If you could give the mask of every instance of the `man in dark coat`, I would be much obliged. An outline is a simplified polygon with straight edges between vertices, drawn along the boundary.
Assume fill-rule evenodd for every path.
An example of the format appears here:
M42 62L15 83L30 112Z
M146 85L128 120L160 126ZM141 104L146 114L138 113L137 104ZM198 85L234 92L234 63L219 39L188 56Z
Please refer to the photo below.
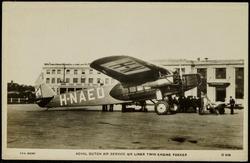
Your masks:
M230 106L231 114L234 114L234 111L235 101L232 97L231 95L230 97L230 102L229 100Z

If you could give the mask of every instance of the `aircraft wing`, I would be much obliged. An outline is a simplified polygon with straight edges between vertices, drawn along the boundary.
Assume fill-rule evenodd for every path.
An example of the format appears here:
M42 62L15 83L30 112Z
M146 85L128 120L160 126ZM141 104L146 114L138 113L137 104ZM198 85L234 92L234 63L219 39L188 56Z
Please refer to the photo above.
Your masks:
M109 56L111 57L106 57L93 61L89 66L109 76L123 83L136 83L136 84L140 83L144 83L146 82L155 80L159 78L159 76L165 75L169 75L170 73L168 70L158 66L149 63L133 57L127 56Z

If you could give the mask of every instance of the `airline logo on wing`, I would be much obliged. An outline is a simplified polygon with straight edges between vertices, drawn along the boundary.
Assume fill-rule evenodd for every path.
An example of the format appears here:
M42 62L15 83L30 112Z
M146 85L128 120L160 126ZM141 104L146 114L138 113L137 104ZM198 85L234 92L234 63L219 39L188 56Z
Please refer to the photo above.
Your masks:
M118 72L122 74L128 75L137 73L142 72L148 71L151 70L147 67L135 61L128 58L125 58L117 60L114 62L110 62L100 65L106 68L111 69L114 71Z
M83 90L79 92L74 92L63 94L62 94L59 96L60 100L60 104L61 106L70 104L81 103L89 101L92 101L97 99L101 99L105 97L104 91L103 87L97 87L99 88L94 88L88 89L84 91Z

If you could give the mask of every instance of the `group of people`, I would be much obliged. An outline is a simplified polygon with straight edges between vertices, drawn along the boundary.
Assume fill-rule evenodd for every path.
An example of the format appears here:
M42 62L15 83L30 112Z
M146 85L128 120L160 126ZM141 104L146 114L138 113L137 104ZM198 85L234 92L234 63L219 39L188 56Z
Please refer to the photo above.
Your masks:
M185 97L187 96L173 96L175 97L169 96L167 100L169 101L170 106L172 106L173 108L174 105L177 106L177 112L196 112L196 111L201 109L201 100L202 99L191 96Z
M112 112L113 110L114 104L109 104L111 105L102 105L102 111L108 111Z
M175 106L176 106L176 111L185 113L188 112L197 112L200 114L206 113L206 112L209 108L210 113L223 114L224 114L224 107L223 107L221 112L220 108L215 108L211 106L211 102L208 97L204 94L202 93L201 97L191 96L185 97L187 96L168 96L166 100L167 100L172 108ZM229 104L230 106L230 113L233 114L234 114L234 112L235 100L230 96ZM102 105L102 111L113 111L114 104L109 104L111 105ZM140 105L143 107L139 110L142 111L147 112L146 106L146 102L141 100ZM124 105L125 107L127 106L125 105ZM124 107L123 110L125 110Z
M189 96L187 97L183 95L184 96L170 96L165 100L168 100L171 107L177 106L177 112L184 112L182 113L191 112L197 112L200 114L211 113L220 114L224 114L225 110L224 111L224 106L220 105L216 107L213 106L211 101L210 100L207 96L207 95L202 93L200 97L193 96ZM235 114L234 113L235 100L230 96L229 104L230 106L231 114Z

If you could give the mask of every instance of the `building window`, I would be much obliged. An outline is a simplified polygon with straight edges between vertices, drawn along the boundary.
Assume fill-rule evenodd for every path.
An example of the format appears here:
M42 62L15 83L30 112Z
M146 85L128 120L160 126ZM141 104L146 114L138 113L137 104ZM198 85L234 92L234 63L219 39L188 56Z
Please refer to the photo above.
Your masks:
M93 82L93 78L89 78L89 84L92 84Z
M181 68L181 73L184 74L185 74L185 68ZM180 68L175 68L175 71L178 73L180 73Z
M197 70L197 74L198 72L201 76L201 84L198 88L197 86L197 96L199 97L201 96L201 92L204 92L202 93L207 94L207 69L205 68L198 68Z
M61 70L59 70L61 69L57 70L57 74L61 74Z
M101 72L97 71L97 74L101 74Z
M226 68L216 68L216 73L215 71L216 75L216 79L226 79Z
M67 89L65 88L60 88L60 94L66 93L67 91Z
M68 92L74 92L76 90L73 88L68 88Z
M57 78L57 83L61 83L61 79L59 78Z
M90 69L89 72L89 74L93 74L93 69Z
M74 70L74 74L78 74L78 70Z
M239 99L243 99L244 95L244 68L235 68L235 98Z
M101 83L101 79L99 78L97 78L97 82L98 84Z
M53 69L52 72L52 74L55 74L56 70Z
M50 82L50 78L46 78L46 83L49 84Z
M82 74L85 74L85 70L82 70Z
M54 84L55 82L55 78L52 78L51 83Z
M46 70L46 74L50 74L50 70Z
M81 83L85 83L85 78L81 78Z
M73 78L73 83L78 83L78 78Z
M68 68L66 71L66 74L70 74L70 70Z
M70 78L66 78L66 83L70 83Z
M105 78L105 85L108 84L109 84L109 78Z

